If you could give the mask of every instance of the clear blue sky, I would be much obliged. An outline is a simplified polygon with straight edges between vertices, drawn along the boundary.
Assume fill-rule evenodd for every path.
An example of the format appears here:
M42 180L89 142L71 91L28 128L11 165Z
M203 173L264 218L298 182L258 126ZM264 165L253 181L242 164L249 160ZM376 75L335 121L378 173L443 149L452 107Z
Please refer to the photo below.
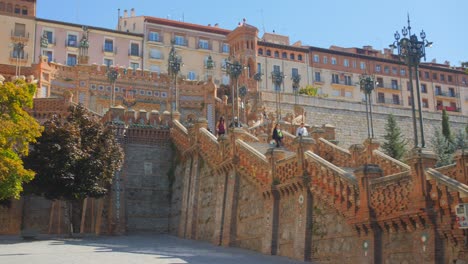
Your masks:
M117 9L128 10L135 8L137 16L142 15L166 18L204 25L219 23L220 27L233 30L244 17L249 24L257 27L260 31L260 38L264 31L287 35L290 37L291 44L299 40L305 45L327 48L331 45L346 47L361 47L368 44L381 51L394 41L393 33L407 24L407 14L410 14L412 32L417 33L424 29L428 40L434 42L433 47L426 50L427 62L435 58L439 64L449 60L451 65L459 66L461 62L468 61L468 24L466 19L468 12L468 0L456 0L434 1L412 0L375 1L367 0L335 0L321 1L317 0L275 1L256 0L216 1L172 0L167 1L155 0L38 0L37 16L41 18L102 27L115 29L117 22Z

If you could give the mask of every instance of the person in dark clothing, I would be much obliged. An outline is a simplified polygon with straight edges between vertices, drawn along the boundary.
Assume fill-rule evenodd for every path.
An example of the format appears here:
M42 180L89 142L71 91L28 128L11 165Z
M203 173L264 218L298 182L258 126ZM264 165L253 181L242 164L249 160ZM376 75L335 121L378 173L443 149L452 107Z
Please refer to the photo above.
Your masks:
M225 122L223 117L220 117L220 118L216 125L216 131L218 136L224 135L226 130Z
M276 124L274 128L272 137L275 141L276 143L276 147L279 148L281 146L283 137L283 134L280 128L280 125L278 124Z

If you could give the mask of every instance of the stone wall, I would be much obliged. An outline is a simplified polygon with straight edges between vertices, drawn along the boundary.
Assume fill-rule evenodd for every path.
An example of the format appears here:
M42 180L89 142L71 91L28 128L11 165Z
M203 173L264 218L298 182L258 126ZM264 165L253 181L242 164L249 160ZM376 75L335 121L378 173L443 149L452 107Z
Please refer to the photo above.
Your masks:
M215 219L216 202L217 202L215 194L216 184L217 184L216 179L212 174L208 167L204 163L201 167L199 187L198 200L198 206L197 233L196 237L200 240L211 242L213 238L214 232L215 224L214 217Z
M306 123L310 125L315 125L320 126L324 124L330 124L336 126L336 137L340 145L347 148L353 144L362 143L367 137L367 127L365 103L349 102L315 97L299 96L298 103L306 110ZM387 120L389 114L393 114L403 134L412 146L414 134L411 109L407 108L378 105L372 105L374 136L383 142L383 136L386 132L385 127ZM441 129L441 120L442 114L433 112L423 111L424 129L426 145L430 147L432 138L436 129ZM449 119L453 133L465 128L468 123L468 116L464 116L460 114L450 114ZM294 96L289 94L283 94L281 98L282 99L281 108L282 116L294 112ZM276 112L275 93L262 92L262 99L267 108L267 112Z
M237 230L233 245L239 247L259 251L261 251L263 240L265 234L264 203L265 202L262 196L251 182L248 181L242 174L239 181L239 190L236 216L237 222Z
M125 145L125 157L124 172L126 220L127 231L132 232L137 231L168 232L170 211L170 194L168 173L171 166L172 151L170 145L170 141L156 145L130 144Z

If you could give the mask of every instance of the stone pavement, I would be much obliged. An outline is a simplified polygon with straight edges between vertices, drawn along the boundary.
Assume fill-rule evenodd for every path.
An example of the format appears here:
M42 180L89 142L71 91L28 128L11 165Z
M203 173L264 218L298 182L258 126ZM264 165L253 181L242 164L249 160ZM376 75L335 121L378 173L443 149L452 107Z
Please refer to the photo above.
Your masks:
M180 264L184 263L195 264L264 264L281 264L304 263L282 257L265 255L252 251L235 248L217 247L209 243L182 239L167 235L132 235L109 237L111 236L75 238L50 238L25 241L17 237L0 236L0 264L21 264L25 263L42 264L98 264L110 263L115 264L128 263L143 264L149 263L156 264Z

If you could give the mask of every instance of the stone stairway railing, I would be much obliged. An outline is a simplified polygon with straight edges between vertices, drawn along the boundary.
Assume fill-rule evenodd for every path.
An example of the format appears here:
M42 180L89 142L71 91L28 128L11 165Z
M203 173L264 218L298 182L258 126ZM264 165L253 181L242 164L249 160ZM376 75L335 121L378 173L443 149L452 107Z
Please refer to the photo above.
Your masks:
M373 150L372 155L373 153L372 162L377 165L382 169L383 173L383 175L389 175L396 174L404 172L409 172L411 168L410 167L410 166L400 161L393 158L378 150Z
M190 138L188 134L188 130L177 120L173 120L173 126L171 129L171 137L175 144L179 149L180 150L187 150L191 145Z
M205 128L203 127L199 129L198 143L200 151L202 152L206 160L211 166L215 166L223 161L227 156L231 156L223 150L222 150L220 145L216 137L210 132Z
M275 176L279 181L280 184L289 182L298 176L299 167L298 164L298 159L296 155L292 155L290 156L285 158L277 161L275 165Z
M247 175L259 186L264 188L268 188L273 182L271 174L271 167L270 163L265 155L261 153L240 139L236 139L237 150L237 154L239 158L239 165L237 168L242 170Z
M444 175L449 176L454 179L457 172L457 167L455 162L454 164L452 164L436 168L435 169L435 170Z
M316 153L323 158L333 164L339 167L354 167L353 161L351 153L347 150L338 146L323 138L319 138L317 144Z
M307 175L310 177L310 186L312 191L328 204L333 207L341 214L348 216L354 216L358 209L357 201L359 196L359 191L357 181L354 175L334 165L311 151L307 151L305 154Z

